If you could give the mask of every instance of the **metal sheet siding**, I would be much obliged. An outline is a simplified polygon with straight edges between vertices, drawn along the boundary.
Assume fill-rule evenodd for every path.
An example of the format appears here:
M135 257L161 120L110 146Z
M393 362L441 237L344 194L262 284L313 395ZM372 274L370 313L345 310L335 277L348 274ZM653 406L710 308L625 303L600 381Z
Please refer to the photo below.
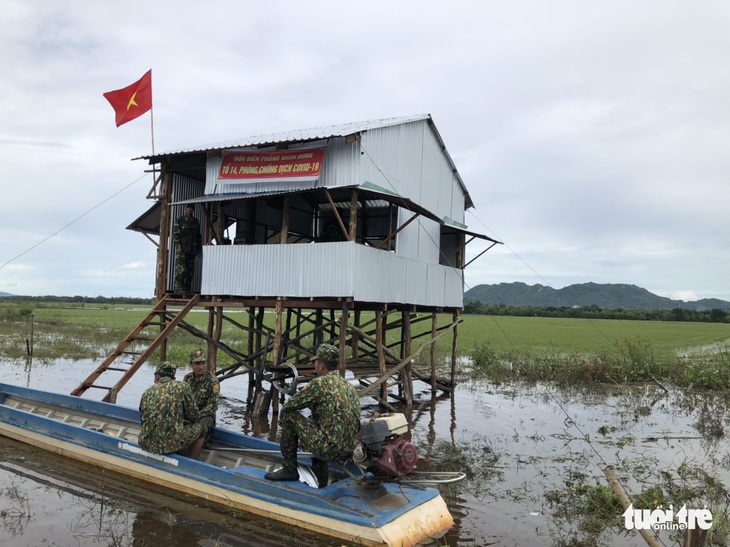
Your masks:
M206 178L205 195L218 193L218 175L222 161L222 157L214 157L212 158L208 158L206 164Z
M278 296L301 297L353 297L356 301L405 303L417 305L462 307L462 278L451 268L403 259L391 253L348 242L329 243L290 245L249 245L205 246L203 251L202 294L273 297Z
M362 159L362 170L363 182L371 182L396 193L419 202L419 198L422 175L421 171L422 153L422 134L427 125L425 121L420 121L397 126L375 129L362 135L361 139L363 152Z
M393 127L377 128L362 135L362 147L364 152L362 171L364 181L369 181L409 198L440 217L449 216L453 218L464 217L464 194L454 168L440 141L425 119Z
M452 192L453 176L451 167L441 148L440 144L431 131L423 133L423 178L420 190L420 203L428 209L435 212L441 218L450 214L452 210ZM461 206L463 212L463 198Z
M438 223L422 216L420 216L397 235L396 254L401 257L411 260L416 260L422 262L439 264L439 256L440 228ZM399 214L399 223L403 223L413 215L410 211L401 210Z

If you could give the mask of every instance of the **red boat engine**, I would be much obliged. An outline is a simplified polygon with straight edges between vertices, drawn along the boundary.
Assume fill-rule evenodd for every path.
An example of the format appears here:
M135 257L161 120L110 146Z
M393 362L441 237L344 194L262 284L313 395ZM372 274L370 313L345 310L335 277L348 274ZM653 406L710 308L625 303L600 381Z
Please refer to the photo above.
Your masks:
M416 449L411 443L399 437L392 442L383 446L383 456L374 464L380 469L390 476L401 477L412 471L416 465L418 457Z
M393 413L373 417L362 422L361 427L362 441L353 452L353 461L358 464L364 466L376 475L384 474L390 478L397 478L405 476L413 470L416 465L418 458L416 447L403 438L403 434L408 432L407 420L403 414Z

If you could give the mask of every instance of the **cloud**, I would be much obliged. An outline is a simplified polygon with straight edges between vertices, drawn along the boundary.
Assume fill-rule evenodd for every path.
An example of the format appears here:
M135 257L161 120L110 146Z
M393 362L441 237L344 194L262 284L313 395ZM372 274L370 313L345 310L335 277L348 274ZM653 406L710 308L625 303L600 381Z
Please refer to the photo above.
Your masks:
M7 267L0 269L0 292L8 281L29 294L100 294L109 289L152 294L155 276L151 266L121 270L119 264L155 264L154 245L124 228L147 208L151 175L123 191L143 174L147 163L130 159L151 153L152 132L149 115L116 129L113 112L101 94L128 85L153 68L154 148L159 152L266 133L423 112L431 113L477 207L466 215L470 228L495 236L508 244L489 251L466 270L468 284L521 280L532 283L612 282L636 284L664 294L691 291L701 297L728 296L730 229L730 159L725 148L730 139L730 72L725 68L730 36L725 26L730 9L724 2L689 3L673 1L586 3L569 0L498 3L414 1L355 4L327 1L316 5L285 3L276 10L265 4L236 4L212 0L204 11L190 1L126 2L123 11L105 3L47 3L7 0L0 23L0 56L4 76L0 84L0 161L4 167L1 265L9 260L34 267L28 278L9 278ZM116 275L123 270L140 277L125 285ZM175 25L159 25L174 10ZM469 251L472 257L485 247L476 242Z

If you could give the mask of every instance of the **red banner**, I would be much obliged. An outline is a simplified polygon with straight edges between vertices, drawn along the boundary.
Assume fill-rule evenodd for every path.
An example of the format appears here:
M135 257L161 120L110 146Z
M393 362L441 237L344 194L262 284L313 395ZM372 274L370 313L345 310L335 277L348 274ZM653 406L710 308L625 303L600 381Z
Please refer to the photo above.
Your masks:
M218 177L221 180L241 180L245 181L277 179L281 180L302 179L313 180L319 177L320 172L323 162L325 148L270 151L259 152L253 151L231 152L224 154Z

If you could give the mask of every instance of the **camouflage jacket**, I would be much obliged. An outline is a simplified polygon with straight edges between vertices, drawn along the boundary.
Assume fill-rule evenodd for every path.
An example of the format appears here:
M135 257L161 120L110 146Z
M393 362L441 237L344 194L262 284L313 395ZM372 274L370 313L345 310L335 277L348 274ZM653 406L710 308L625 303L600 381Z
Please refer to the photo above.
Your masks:
M218 404L218 397L220 389L220 385L216 376L207 370L201 375L200 379L196 380L192 371L186 374L183 380L191 386L196 404L199 410L201 418L206 417L211 417L215 420Z
M184 447L186 438L185 423L198 423L200 416L191 388L187 383L176 381L171 378L163 377L156 383L146 389L141 398L140 403L141 432L139 436L138 443L142 448L150 452L162 454L175 452Z
M183 249L184 253L197 254L202 250L202 239L200 231L200 223L195 217L188 217L183 215L177 219L174 225L172 237L175 245Z
M305 408L311 409L311 418L315 426L311 434L315 437L326 437L326 442L319 438L301 439L303 446L322 446L323 453L318 456L326 460L336 458L345 450L353 447L360 425L360 401L355 389L335 370L311 380L304 388L287 400L280 410L281 415L298 411Z

